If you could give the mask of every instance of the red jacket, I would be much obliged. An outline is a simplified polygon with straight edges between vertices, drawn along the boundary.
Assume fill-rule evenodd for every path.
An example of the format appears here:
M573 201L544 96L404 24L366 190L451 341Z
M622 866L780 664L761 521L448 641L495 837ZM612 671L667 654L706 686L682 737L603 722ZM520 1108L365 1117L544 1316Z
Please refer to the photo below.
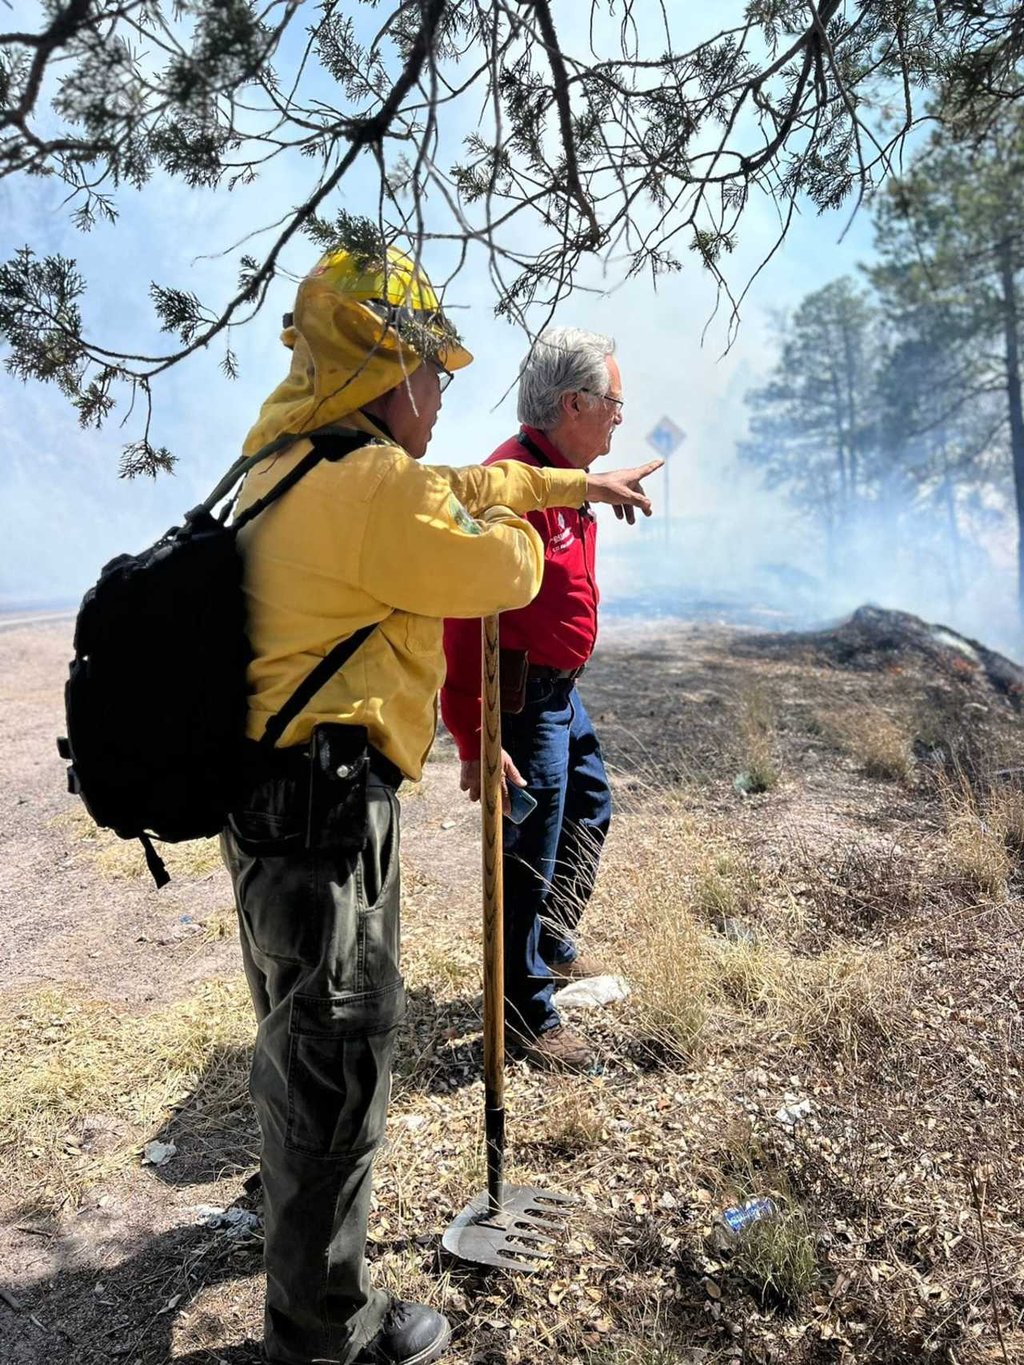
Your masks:
M580 509L551 509L527 515L545 543L545 565L542 585L536 598L525 608L502 613L500 629L501 648L527 651L530 663L560 669L574 669L588 663L596 641L599 594L594 571L597 526L593 514L586 506ZM463 760L479 759L481 691L481 628L478 619L447 619L443 631L448 673L441 692L441 713ZM524 425L521 432L543 453L545 460L540 460L515 436L503 443L484 463L515 459L536 467L546 462L565 469L571 466L541 431Z

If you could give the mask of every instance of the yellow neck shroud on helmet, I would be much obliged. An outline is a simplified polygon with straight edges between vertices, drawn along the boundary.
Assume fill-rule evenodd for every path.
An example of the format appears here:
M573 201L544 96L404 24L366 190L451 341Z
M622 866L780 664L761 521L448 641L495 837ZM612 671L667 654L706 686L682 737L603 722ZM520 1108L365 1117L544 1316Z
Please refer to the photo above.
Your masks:
M329 251L299 285L291 325L285 328L281 340L293 352L288 376L267 399L242 448L248 456L286 432L301 434L340 421L401 383L427 359L453 371L469 364L472 358L446 320L429 280L411 259L393 247L387 250L386 264L362 261L346 250Z

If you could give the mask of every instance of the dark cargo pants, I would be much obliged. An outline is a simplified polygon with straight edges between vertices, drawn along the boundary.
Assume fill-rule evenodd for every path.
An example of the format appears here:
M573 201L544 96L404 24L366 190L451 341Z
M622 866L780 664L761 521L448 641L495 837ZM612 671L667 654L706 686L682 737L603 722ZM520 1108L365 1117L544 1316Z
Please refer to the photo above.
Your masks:
M389 1298L371 1286L364 1256L374 1151L383 1138L395 1033L404 1013L404 989L399 970L399 889L398 804L393 790L370 776L369 841L363 854L308 853L302 846L306 811L301 782L278 778L259 784L222 838L222 851L234 884L244 964L258 1020L250 1087L260 1124L267 1285L264 1344L270 1361L296 1365L322 1360L348 1364L380 1327Z

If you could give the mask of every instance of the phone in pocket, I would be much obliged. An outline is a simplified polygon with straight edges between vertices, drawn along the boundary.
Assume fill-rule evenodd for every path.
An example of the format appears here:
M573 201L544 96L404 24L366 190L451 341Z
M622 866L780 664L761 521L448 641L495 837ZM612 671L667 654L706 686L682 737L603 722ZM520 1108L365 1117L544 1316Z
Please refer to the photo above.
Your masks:
M514 824L520 825L537 806L537 801L529 792L527 788L508 782L507 786L509 798L510 808L507 818Z

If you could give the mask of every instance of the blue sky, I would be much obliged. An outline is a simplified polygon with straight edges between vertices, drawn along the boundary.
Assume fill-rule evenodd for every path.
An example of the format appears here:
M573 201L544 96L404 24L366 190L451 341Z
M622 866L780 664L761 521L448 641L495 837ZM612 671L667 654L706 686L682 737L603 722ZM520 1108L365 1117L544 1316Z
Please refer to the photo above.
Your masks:
M197 356L158 381L154 436L180 456L177 475L127 484L116 476L123 434L113 420L100 432L82 432L58 392L0 375L0 407L9 453L4 462L18 471L6 484L0 534L0 603L77 595L111 554L144 545L204 494L233 457L262 399L282 376L288 356L278 341L279 317L290 305L293 284L278 280L261 316L231 340L241 362L241 379L230 383L217 370L221 350ZM639 462L649 455L644 436L664 413L688 433L671 476L673 514L716 527L717 540L728 542L735 524L750 540L760 522L776 526L785 511L759 493L753 476L734 465L735 440L745 427L743 393L770 369L775 316L870 255L870 222L863 214L844 235L850 211L818 217L812 209L796 218L785 245L759 278L745 304L739 335L727 353L724 314L702 335L715 304L714 284L689 252L683 273L665 279L655 292L648 280L603 279L596 267L587 282L602 293L581 293L561 308L557 319L615 335L627 402L611 458L618 464ZM27 242L39 253L58 250L77 257L91 286L87 312L98 340L118 336L131 350L162 346L147 296L150 281L189 287L203 297L223 297L235 278L237 253L216 254L297 201L303 190L294 168L280 161L252 188L227 195L190 191L162 180L121 197L121 219L84 237L68 226L58 185L38 180L0 182L0 260ZM473 257L445 298L477 360L447 393L429 459L468 464L487 455L514 427L514 399L501 400L527 343L521 333L492 314L493 297L482 259ZM741 286L773 240L774 209L755 200L746 213L728 273ZM362 166L347 181L334 207L372 210L374 183L370 167ZM653 526L631 531L607 517L602 537L623 549L657 533ZM679 41L709 36L709 23L698 8L680 26ZM445 123L445 147L455 149L471 115L465 111ZM290 252L286 264L297 275L316 255L305 242ZM743 5L724 0L714 7L715 19L740 15ZM444 273L439 251L426 257L427 269ZM650 487L658 499L665 481L658 475ZM22 4L23 17L38 8Z

